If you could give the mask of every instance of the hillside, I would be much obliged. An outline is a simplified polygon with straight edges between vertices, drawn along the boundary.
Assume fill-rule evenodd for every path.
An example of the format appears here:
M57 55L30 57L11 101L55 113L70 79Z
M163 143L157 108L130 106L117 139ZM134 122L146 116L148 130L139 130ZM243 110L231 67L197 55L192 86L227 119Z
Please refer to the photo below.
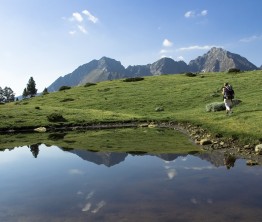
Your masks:
M231 68L236 68L245 71L259 69L245 58L239 55L227 51L223 49L214 47L207 53L191 61L187 64L183 61L175 61L170 58L162 58L152 64L128 66L126 69L120 62L110 58L103 57L99 60L93 60L90 62L79 67L71 73L57 79L48 88L49 92L57 91L61 86L73 86L82 85L89 82L94 83L109 80L119 79L129 77L134 77L155 76L165 74L176 74L190 72L223 72L228 70Z
M200 125L211 132L229 136L236 135L240 139L246 140L253 139L261 139L262 130L260 125L262 113L261 80L262 71L253 71L236 74L220 73L208 73L193 77L189 77L183 74L173 75L166 75L145 77L144 81L132 82L124 82L123 80L105 81L88 87L80 86L67 90L55 92L45 95L9 104L1 105L0 114L1 121L0 126L1 129L15 129L23 127L35 127L44 126L48 127L55 126L68 126L114 122L119 123L137 121L145 121L149 122L164 121L190 122L196 125ZM228 118L224 112L205 112L205 105L212 102L221 102L220 88L226 80L233 85L236 94L236 98L242 100L242 103L234 108L234 114ZM59 122L50 122L47 117L51 114L61 114L64 119ZM163 108L162 113L155 110L159 107Z

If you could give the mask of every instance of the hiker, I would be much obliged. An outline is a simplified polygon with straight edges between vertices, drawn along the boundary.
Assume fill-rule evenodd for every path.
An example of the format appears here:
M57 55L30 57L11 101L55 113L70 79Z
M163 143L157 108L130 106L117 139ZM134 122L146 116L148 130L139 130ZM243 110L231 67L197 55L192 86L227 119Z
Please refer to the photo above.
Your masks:
M224 83L224 86L222 87L222 91L224 102L226 109L226 114L231 114L232 112L232 104L233 104L232 100L234 97L234 91L231 85L228 84L230 83Z

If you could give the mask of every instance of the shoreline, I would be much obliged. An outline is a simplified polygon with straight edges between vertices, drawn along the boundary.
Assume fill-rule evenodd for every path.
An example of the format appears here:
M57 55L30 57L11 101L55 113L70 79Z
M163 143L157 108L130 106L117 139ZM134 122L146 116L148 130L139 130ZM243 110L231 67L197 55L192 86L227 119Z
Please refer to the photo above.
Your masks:
M166 128L173 129L181 133L186 135L194 144L199 146L205 151L209 151L211 152L217 150L229 155L234 156L237 158L242 158L247 160L247 165L262 165L262 155L260 155L255 152L255 148L256 144L255 141L251 144L241 144L237 139L231 138L226 138L219 134L213 135L209 132L199 126L194 125L190 123L181 123L169 121L165 122L158 122L150 121L152 122L140 121L123 121L121 122L98 123L94 123L79 125L68 125L64 124L47 126L41 127L38 126L34 127L24 127L9 129L0 129L0 134L23 133L45 133L62 131L95 130L111 129L130 128L144 127L153 128L157 127L160 128Z

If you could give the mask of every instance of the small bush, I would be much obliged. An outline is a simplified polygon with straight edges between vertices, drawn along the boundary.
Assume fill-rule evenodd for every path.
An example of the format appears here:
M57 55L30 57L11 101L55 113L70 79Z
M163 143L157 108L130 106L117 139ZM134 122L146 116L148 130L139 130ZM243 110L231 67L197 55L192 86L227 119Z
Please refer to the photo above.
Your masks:
M206 110L207 112L211 112L211 111L213 112L225 110L225 106L224 102L215 102L213 103L207 104L206 106Z
M59 92L60 91L71 89L71 87L69 86L62 86L59 88Z
M64 138L66 135L66 133L51 133L53 134L49 134L48 139L53 140L59 140L64 139Z
M72 98L66 98L60 101L63 102L67 102L74 101L74 99Z
M160 112L164 111L164 108L162 107L156 107L155 110L156 112Z
M49 94L47 87L46 89L45 87L42 93L42 96Z
M125 82L130 82L141 81L145 79L142 77L133 77L131 78L127 78L122 81Z
M196 74L191 72L188 72L184 74L189 77L194 77L198 75Z
M146 154L147 154L147 152L141 151L128 151L127 153L132 155L135 156L142 156Z
M212 110L212 112L221 111L226 109L225 106L224 102L216 102L212 103L206 105L206 110L207 112L211 112ZM242 101L237 99L233 99L235 100L232 100L232 105L233 107L239 105Z
M98 89L99 92L106 92L110 91L110 88L106 88L102 89Z
M239 73L240 71L240 69L234 68L230 68L228 71L228 73Z
M48 121L53 122L65 122L66 120L61 114L57 113L53 113L47 116Z
M96 83L93 83L89 82L85 84L84 87L88 87L96 85Z

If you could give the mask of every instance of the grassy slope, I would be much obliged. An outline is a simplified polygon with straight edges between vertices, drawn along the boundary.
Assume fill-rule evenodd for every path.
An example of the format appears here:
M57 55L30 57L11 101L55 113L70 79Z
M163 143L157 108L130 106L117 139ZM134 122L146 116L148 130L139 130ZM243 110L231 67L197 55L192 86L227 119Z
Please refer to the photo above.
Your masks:
M133 120L160 121L173 121L190 122L194 124L198 124L212 132L221 133L226 136L237 135L241 138L246 139L261 139L262 96L261 81L262 75L262 71L253 71L238 74L216 73L209 73L195 77L188 77L184 75L165 75L153 77L146 77L144 81L134 82L124 82L121 80L102 82L94 86L87 87L81 86L68 90L37 97L31 99L3 105L0 106L0 128L10 128L28 126L47 126L53 124L47 121L47 115L56 112L61 113L68 123L74 123L78 124L94 122L122 121ZM243 101L240 105L234 108L234 114L228 118L224 112L209 113L205 111L206 104L222 100L222 97L212 97L211 95L221 87L225 81L230 82L233 86L236 94L236 98ZM155 108L161 106L164 108L164 112L156 112ZM62 102L66 99L72 99L73 101Z

